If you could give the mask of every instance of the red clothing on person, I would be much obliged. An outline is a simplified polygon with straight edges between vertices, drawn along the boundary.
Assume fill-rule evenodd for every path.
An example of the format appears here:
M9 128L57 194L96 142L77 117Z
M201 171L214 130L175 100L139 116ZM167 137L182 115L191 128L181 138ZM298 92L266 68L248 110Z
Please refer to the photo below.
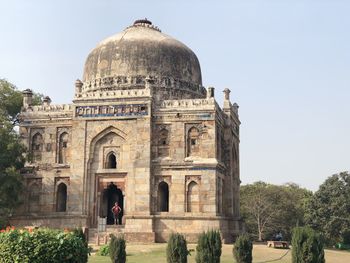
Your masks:
M121 209L119 205L114 205L112 208L112 212L116 215L118 215L121 211Z

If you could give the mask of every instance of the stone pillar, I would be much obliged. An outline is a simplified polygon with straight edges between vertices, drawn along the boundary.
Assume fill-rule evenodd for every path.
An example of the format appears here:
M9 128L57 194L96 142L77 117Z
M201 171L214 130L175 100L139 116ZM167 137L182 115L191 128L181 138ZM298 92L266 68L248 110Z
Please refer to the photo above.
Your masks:
M83 84L78 78L75 83L75 90L76 96L82 92L82 88Z
M29 89L27 89L22 92L23 96L23 107L26 108L32 105L32 98L33 94L31 90Z
M125 225L126 223L126 217L125 219L126 213L126 208L125 210L126 206L126 197L124 193L123 194L123 205L122 210L123 214L122 221L122 225Z
M224 102L223 109L225 110L229 110L231 108L230 97L230 93L231 91L227 88L225 88L223 92L224 92Z
M43 98L43 106L50 106L51 101L50 97L46 96Z
M230 99L230 93L231 91L227 88L225 88L223 92L224 92L224 99L229 101Z
M145 89L150 91L149 92L149 93L151 97L156 97L156 100L158 100L158 102L161 98L162 97L160 93L159 95L159 92L154 94L154 88L153 90L154 84L155 82L153 78L149 76L148 75L145 79Z
M207 98L214 98L214 97L215 93L214 95L215 88L213 87L208 87L207 92Z

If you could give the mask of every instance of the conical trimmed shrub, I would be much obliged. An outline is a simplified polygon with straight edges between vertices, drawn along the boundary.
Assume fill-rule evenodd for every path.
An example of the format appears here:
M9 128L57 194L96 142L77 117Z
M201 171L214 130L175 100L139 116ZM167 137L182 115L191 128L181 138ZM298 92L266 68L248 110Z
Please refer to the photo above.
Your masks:
M166 251L167 261L169 263L187 263L187 257L189 253L187 249L187 244L186 240L184 236L178 233L172 233L169 238Z
M238 237L234 245L233 252L234 257L237 262L238 263L251 263L252 261L252 252L253 246L252 242L247 234L243 234Z
M297 227L293 229L292 244L292 263L325 263L324 252L324 244L321 236L316 232L312 229L308 227Z
M198 242L196 249L197 251L196 258L196 263L220 263L220 259L222 251L221 250L222 246L220 232L215 230L211 230L207 232L203 232L199 237Z
M125 263L126 261L126 244L125 240L123 236L116 236L112 234L110 236L111 238L109 246L109 254L111 259L113 263Z

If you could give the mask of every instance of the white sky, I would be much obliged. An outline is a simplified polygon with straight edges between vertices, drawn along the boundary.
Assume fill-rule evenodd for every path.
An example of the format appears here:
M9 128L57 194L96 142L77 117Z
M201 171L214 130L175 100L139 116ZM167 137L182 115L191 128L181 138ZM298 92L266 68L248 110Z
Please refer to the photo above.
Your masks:
M30 88L50 96L54 103L70 103L73 97L75 79L82 77L83 66L88 53L99 41L124 29L137 19L147 17L164 32L183 42L197 54L201 64L204 86L215 86L217 99L222 105L222 90L226 87L231 88L231 99L240 105L241 131L241 179L243 184L261 180L277 184L295 182L314 191L329 176L334 173L350 169L350 33L350 1L325 0L314 1L291 0L193 1L120 1L104 0L94 1L72 0L50 1L0 0L1 11L0 20L0 78L5 78L22 89Z

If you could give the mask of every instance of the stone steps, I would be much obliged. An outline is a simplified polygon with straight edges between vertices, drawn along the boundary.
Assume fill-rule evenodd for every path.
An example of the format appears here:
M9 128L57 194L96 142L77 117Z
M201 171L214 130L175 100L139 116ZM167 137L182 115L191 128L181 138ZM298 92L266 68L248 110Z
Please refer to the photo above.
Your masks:
M111 234L115 234L115 235L124 233L125 226L123 225L117 225L113 226L107 226L105 230L106 231L96 231L98 230L97 228L93 228L89 229L89 241L88 239L89 244L97 245L98 246L108 244L108 243L110 239L109 235Z

